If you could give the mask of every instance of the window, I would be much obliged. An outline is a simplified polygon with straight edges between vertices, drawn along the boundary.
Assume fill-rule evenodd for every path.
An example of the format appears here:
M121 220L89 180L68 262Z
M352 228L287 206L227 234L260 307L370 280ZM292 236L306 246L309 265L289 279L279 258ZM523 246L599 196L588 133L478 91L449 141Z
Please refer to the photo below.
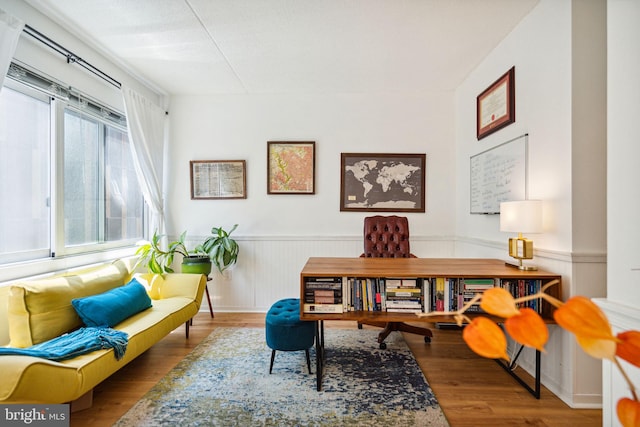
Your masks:
M31 258L49 256L50 250L51 223L50 196L50 103L48 97L24 93L5 87L0 92L0 183L0 197L2 201L0 215L0 262L10 262Z
M139 239L143 236L143 217L144 211L143 196L136 175L132 159L127 132L115 128L111 126L106 126L105 146L106 182L108 183L106 191L105 222L105 241L111 241Z
M96 243L100 241L99 225L100 207L100 202L103 197L99 183L100 167L100 157L101 128L96 120L85 118L75 112L65 109L64 116L64 220L64 228L65 246Z
M27 84L6 79L5 86L0 93L0 182L12 184L0 186L0 199L4 208L0 210L0 263L82 253L131 245L144 236L144 201L135 173L124 117L117 113L82 95L69 91L59 94L59 87L45 86L42 77L29 74ZM44 86L43 90L33 90Z

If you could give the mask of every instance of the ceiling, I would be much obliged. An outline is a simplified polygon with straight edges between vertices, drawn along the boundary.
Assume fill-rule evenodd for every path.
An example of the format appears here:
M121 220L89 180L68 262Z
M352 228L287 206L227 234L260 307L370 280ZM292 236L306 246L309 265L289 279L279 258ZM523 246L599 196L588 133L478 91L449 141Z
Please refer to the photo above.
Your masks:
M389 93L422 94L432 91L453 90L540 0L26 0L32 5L121 64L155 88L169 94L313 93L318 94L359 93Z

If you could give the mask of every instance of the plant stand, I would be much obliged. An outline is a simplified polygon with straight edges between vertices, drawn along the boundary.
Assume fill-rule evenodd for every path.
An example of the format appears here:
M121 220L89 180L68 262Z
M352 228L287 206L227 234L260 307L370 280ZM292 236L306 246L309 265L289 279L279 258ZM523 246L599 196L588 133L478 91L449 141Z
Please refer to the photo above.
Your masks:
M214 314L213 312L212 305L208 288L208 286L209 285L205 284L205 289L210 312L211 318L214 318ZM207 282L211 281L213 279L208 276L207 277Z

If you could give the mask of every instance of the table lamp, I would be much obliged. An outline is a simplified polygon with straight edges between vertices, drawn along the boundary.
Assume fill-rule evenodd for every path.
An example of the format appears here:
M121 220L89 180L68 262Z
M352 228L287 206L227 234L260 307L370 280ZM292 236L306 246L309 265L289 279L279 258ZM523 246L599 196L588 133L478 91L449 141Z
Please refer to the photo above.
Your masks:
M523 233L542 233L542 201L538 200L525 200L519 201L502 202L500 205L500 231L507 232L514 232L518 233L518 238L509 238L509 255L520 262L517 264L506 264L523 270L537 270L537 267L529 265L523 265L522 259L533 259L533 241L523 237Z

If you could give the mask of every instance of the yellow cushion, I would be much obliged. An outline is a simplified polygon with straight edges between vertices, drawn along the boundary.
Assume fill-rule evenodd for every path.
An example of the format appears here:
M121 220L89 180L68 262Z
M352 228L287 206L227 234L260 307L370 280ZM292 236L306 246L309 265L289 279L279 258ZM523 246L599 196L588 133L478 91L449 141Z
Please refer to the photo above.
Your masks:
M12 285L9 290L8 311L10 346L17 347L28 347L54 338L83 324L71 304L71 299L80 298L104 292L115 287L122 286L128 274L124 267L115 263L98 269L78 275L22 282Z
M198 294L201 297L206 285L206 278L203 274L180 273L174 273L170 274L166 274L159 290L160 295L160 299L164 299L179 296L185 297L196 300L199 306L201 302L198 298Z
M163 276L159 274L149 273L142 273L138 274L133 275L146 289L151 299L155 300L160 299L160 290L164 281Z

